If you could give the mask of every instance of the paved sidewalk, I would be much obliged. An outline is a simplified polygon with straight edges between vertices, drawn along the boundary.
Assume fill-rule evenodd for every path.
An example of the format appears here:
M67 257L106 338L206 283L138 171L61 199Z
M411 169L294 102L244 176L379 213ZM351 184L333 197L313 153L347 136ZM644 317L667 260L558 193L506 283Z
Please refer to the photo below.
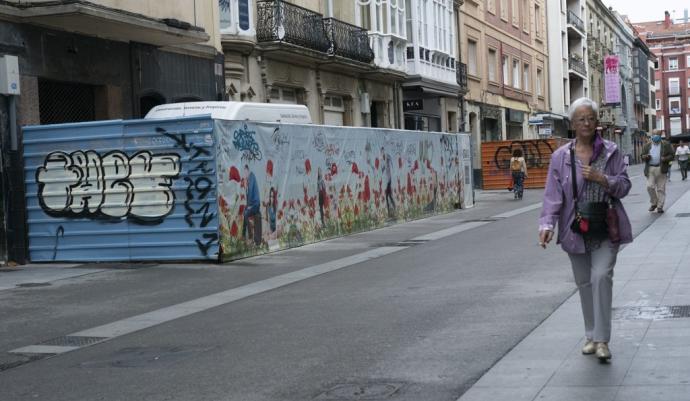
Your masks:
M584 341L584 331L578 293L572 296L546 320L489 370L459 401L490 401L510 400L607 401L611 400L630 401L690 401L690 314L687 306L690 302L690 191L685 194L647 229L619 253L614 279L614 317L612 339L610 345L613 357L611 364L600 364L594 356L583 356L580 351ZM685 309L669 307L686 305Z

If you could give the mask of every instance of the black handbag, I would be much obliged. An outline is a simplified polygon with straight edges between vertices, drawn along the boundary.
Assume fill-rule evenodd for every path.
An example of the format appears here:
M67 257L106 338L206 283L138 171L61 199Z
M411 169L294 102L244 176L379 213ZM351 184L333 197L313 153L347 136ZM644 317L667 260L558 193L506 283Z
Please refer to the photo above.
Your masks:
M581 235L586 235L600 237L604 237L608 235L608 227L607 222L608 216L609 202L578 202L577 180L575 160L575 154L572 145L570 149L572 176L573 193L575 206L575 218L571 226L572 231Z

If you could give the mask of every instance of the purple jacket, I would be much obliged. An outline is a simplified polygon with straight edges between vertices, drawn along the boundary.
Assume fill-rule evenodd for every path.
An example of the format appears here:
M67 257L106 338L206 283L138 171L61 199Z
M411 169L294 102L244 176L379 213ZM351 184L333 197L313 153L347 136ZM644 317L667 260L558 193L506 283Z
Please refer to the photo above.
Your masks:
M573 232L570 228L575 215L571 176L570 142L557 149L552 155L549 167L539 225L540 230L553 230L558 220L558 232L557 243L561 244L563 250L569 253L580 254L586 252L583 237ZM631 183L627 174L624 160L615 143L603 139L603 150L607 159L604 172L608 182L608 192L615 200L614 205L618 214L621 243L632 243L632 228L628 217L620 200L627 195L631 188ZM582 166L581 162L576 157L578 191L584 188L585 180L581 174Z

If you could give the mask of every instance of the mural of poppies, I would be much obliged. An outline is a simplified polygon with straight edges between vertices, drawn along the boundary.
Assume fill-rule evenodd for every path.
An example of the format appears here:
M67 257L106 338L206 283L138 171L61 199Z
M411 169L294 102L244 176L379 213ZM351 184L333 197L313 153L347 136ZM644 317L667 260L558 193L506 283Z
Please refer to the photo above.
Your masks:
M217 158L219 177L220 244L224 261L287 248L334 237L376 228L393 223L451 211L457 204L463 202L464 178L460 135L397 130L227 121L215 120L216 130L220 138Z

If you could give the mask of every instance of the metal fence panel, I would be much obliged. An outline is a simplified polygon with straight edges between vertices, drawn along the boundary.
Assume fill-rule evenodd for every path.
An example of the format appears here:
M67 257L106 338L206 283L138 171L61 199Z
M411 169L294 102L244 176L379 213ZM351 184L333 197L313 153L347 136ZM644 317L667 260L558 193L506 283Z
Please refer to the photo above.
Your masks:
M111 121L24 127L25 175L29 232L29 252L31 261L114 261L218 259L218 233L216 167L213 123L209 116L176 119Z

